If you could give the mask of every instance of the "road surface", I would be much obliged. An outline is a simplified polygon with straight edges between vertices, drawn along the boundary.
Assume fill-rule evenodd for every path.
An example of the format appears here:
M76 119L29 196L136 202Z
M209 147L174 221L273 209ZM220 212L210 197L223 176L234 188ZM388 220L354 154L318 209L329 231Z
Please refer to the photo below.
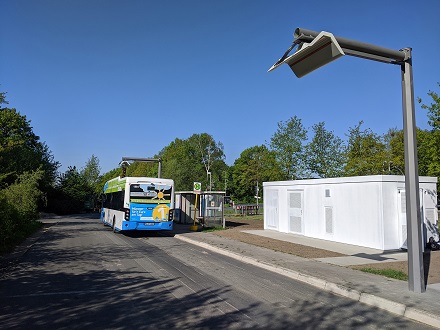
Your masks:
M163 235L143 232L129 234L113 233L109 227L104 227L98 220L85 216L74 216L56 219L53 225L46 228L38 241L20 258L13 264L4 265L0 281L0 329L245 329L432 329L426 326L369 306L318 289L282 276L203 249L174 238L172 234Z

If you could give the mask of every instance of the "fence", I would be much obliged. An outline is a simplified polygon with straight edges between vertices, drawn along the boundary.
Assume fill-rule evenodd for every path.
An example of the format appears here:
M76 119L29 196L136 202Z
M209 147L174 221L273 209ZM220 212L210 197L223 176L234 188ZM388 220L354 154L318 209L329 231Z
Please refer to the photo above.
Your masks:
M235 208L235 214L238 215L244 216L247 215L257 215L260 207L260 205L252 204L248 204L246 205L236 205Z

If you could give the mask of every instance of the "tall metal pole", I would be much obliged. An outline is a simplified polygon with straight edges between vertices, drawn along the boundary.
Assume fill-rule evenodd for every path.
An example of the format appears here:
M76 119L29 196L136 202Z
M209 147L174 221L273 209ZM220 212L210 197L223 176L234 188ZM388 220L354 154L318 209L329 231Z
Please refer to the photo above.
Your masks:
M408 261L408 283L410 291L421 293L426 291L424 274L421 213L420 208L419 184L417 150L416 127L415 119L411 48L405 48L398 51L349 39L339 37L335 37L337 43L342 49L346 55L354 56L386 63L399 65L401 66L403 111L405 154L405 179L406 201L407 231ZM295 45L303 43L310 43L320 34L318 32L300 28L297 28L294 33L295 38L293 44L285 53L269 70L270 71L282 64L286 63L293 66L299 62L289 64L288 59L288 55ZM325 57L317 60L309 61L309 72L319 68L326 59ZM321 50L322 45L320 49L315 49L309 56ZM305 61L308 57L304 57L301 61Z
M227 180L226 171L222 171L224 172L225 182L225 195L227 195Z
M402 87L403 120L404 128L405 164L405 182L406 202L407 236L408 258L408 280L409 290L414 292L421 293L426 291L424 273L423 254L420 206L418 165L417 150L416 129L414 103L414 96L412 66L411 48L402 49L406 55L406 60L401 65Z
M162 176L162 160L160 157L158 160L158 178L161 178Z

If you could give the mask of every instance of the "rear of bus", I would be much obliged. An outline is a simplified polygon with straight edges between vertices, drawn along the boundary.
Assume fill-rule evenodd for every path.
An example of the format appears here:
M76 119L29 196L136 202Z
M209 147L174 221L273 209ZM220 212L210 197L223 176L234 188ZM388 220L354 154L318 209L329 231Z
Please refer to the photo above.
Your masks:
M127 183L125 194L124 217L120 230L173 230L174 199L174 183L172 179L152 178L146 178L126 177Z

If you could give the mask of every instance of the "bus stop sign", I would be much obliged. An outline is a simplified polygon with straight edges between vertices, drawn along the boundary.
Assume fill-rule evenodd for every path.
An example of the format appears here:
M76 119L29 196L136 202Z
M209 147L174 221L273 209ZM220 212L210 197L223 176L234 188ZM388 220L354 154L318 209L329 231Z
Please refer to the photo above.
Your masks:
M201 194L201 183L199 182L194 182L193 189L194 194Z

